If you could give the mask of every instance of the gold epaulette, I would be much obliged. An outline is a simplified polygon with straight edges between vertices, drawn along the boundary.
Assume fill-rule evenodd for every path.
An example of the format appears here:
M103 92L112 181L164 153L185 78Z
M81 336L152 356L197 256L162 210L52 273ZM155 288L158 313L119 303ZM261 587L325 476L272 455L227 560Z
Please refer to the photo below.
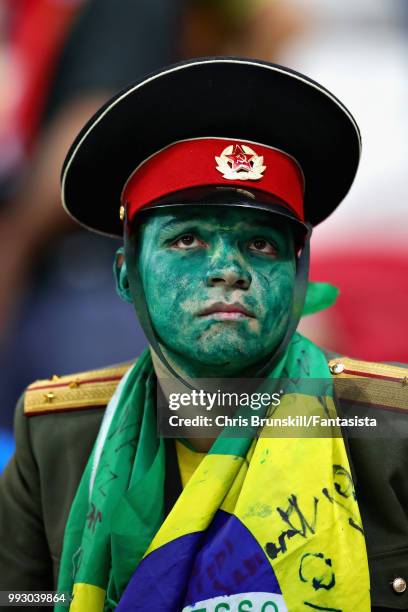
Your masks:
M339 357L329 361L329 368L334 377L336 393L339 398L348 401L388 409L408 411L408 368L400 366L356 360L344 357Z
M64 376L53 375L50 379L39 380L30 385L26 390L24 398L24 413L29 416L52 412L61 412L71 410L86 409L106 405L109 401L122 377L134 362L128 362L106 368L100 369Z

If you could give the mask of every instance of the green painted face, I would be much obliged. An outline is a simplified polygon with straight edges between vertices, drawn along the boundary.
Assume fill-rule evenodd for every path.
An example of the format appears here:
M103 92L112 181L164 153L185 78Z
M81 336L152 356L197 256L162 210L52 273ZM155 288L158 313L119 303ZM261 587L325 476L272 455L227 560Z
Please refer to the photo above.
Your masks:
M282 337L287 325L295 278L295 249L289 225L264 211L234 207L196 206L158 210L150 215L141 227L138 255L140 273L151 318L160 341L176 365L189 376L228 377L245 373L272 353Z

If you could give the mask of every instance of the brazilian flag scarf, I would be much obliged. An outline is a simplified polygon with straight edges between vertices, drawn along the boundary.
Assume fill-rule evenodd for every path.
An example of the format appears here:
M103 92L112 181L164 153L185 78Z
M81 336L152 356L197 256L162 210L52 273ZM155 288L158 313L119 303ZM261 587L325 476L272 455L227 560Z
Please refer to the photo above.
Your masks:
M70 612L100 612L104 610L158 612L269 612L296 611L370 612L368 564L364 536L343 437L272 437L262 430L253 438L231 438L221 433L188 482L168 516L164 519L165 448L163 439L156 438L155 376L150 355L147 350L123 378L109 405L97 440L73 503L65 533L58 591L73 593ZM300 392L286 393L273 416L302 413L336 416L330 372L324 355L319 347L295 333L283 359L269 376L326 380L324 397ZM57 605L58 612L67 608Z

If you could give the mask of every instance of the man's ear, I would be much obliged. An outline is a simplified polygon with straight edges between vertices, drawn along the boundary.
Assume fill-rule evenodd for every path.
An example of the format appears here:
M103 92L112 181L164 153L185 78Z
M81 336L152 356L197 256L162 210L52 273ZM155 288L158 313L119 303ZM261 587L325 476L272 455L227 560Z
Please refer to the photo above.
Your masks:
M131 295L128 276L124 250L122 246L116 251L114 264L113 268L116 284L116 290L119 296L125 301L133 305L133 301Z

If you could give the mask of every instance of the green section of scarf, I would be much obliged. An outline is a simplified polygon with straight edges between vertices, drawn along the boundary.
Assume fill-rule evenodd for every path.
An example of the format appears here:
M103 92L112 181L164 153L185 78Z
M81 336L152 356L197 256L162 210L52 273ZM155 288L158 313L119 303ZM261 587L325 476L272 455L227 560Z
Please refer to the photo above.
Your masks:
M336 301L339 294L339 289L329 283L315 282L309 282L308 284L305 301L303 309L302 316L305 316L319 312L328 308L335 304Z

